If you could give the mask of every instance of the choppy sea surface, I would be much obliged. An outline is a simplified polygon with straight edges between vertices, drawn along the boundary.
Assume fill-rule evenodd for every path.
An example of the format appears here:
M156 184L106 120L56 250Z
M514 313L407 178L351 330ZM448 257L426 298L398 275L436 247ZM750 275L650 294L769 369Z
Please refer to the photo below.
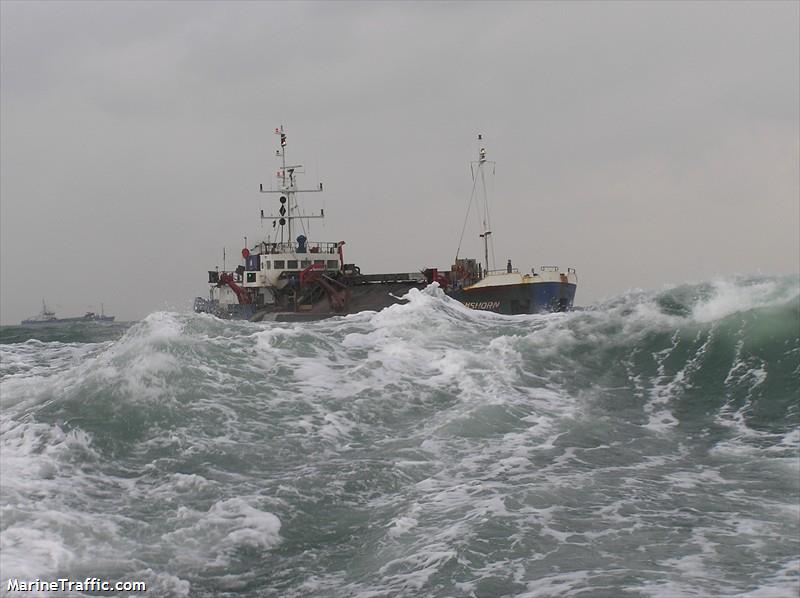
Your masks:
M800 590L800 291L798 278L750 277L627 294L588 309L565 314L508 317L468 310L433 288L409 293L406 305L303 324L228 322L204 315L157 312L134 324L0 328L0 593L7 593L8 580L104 579L146 581L149 591L134 595L175 597L348 596L797 597Z

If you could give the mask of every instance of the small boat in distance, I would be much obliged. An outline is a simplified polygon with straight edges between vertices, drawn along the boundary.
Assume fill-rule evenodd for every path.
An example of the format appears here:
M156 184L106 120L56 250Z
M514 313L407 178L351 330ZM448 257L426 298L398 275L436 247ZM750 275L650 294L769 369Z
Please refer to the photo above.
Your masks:
M79 317L57 318L54 312L48 309L43 298L42 303L42 311L38 314L22 321L20 325L41 325L84 322L114 322L115 316L104 315L103 305L101 302L101 313L97 314L91 311Z

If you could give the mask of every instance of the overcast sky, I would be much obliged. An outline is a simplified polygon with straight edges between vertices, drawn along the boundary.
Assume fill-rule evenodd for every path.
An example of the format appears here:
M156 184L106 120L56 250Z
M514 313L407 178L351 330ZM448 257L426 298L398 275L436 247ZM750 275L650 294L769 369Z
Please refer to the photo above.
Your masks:
M44 2L1 2L0 239L0 320L7 325L39 311L43 296L61 316L78 315L101 303L121 320L138 319L157 309L188 309L194 296L207 294L206 271L220 264L226 246L229 267L244 243L264 237L258 210L271 211L274 196L258 194L258 184L273 185L276 167L274 126L286 127L288 160L306 165L305 187L323 181L326 192L307 196L306 209L326 208L325 224L312 223L312 239L346 241L346 258L370 272L416 271L427 266L449 267L454 255L471 188L469 162L477 156L476 133L497 165L492 195L492 218L498 267L509 257L521 270L549 263L578 268L577 304L588 304L634 288L652 288L737 274L786 274L800 271L800 2L563 2L321 2ZM468 228L461 255L481 256L477 225Z

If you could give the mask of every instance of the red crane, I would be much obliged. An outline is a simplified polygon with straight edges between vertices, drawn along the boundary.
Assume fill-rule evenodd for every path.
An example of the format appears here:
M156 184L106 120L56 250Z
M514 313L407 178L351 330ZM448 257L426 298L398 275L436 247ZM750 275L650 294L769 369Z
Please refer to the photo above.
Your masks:
M349 298L349 291L345 285L338 281L328 276L324 273L324 266L318 263L314 263L305 268L299 275L301 289L305 285L315 283L322 287L326 293L330 304L334 311L338 313L346 311ZM338 291L334 285L340 286ZM341 244L339 248L341 258Z
M221 287L222 285L227 284L233 291L236 295L240 304L250 304L251 300L246 291L236 283L232 274L231 273L223 272L219 278L219 282L217 286Z

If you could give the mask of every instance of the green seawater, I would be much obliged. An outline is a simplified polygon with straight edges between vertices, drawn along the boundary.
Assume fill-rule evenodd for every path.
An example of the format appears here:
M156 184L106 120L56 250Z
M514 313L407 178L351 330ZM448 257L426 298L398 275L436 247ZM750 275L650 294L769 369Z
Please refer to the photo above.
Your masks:
M749 277L686 285L659 292L636 291L588 309L565 314L508 317L468 310L433 288L409 293L407 303L383 310L303 324L226 322L205 315L157 312L136 323L0 328L0 583L5 593L9 579L145 580L148 592L102 594L177 597L366 596L712 596L797 597L800 589L800 285L797 277Z

